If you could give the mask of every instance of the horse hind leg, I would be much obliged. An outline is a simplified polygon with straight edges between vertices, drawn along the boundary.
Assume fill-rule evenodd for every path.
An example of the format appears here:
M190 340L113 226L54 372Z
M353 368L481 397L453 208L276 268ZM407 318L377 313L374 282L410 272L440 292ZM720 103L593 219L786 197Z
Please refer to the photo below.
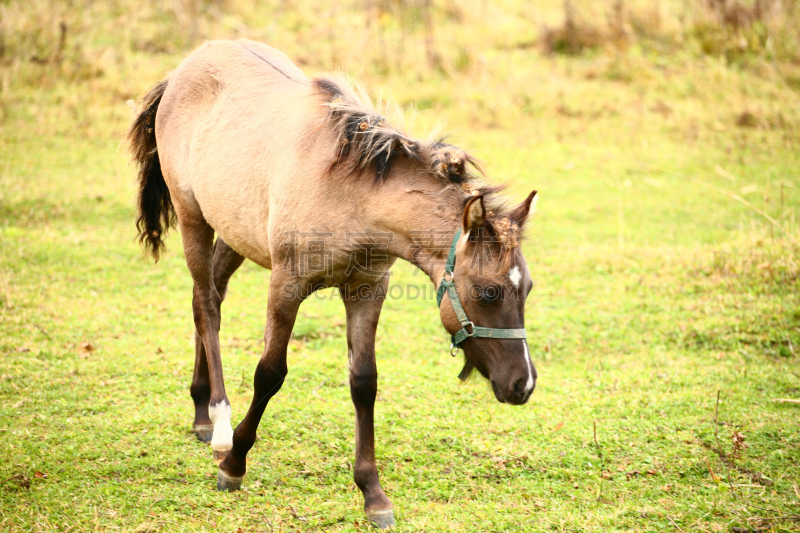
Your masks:
M219 339L221 298L214 283L213 263L214 253L214 230L203 218L199 209L186 209L177 201L175 204L181 231L186 262L194 283L192 304L195 327L205 349L210 389L208 415L213 427L211 439L211 446L215 462L219 463L232 448L231 408L225 390L221 360Z
M195 336L196 353L194 370L190 391L195 407L195 416L192 428L195 435L201 442L210 443L213 436L214 425L209 415L209 404L211 396L211 383L209 373L209 366L203 339L197 330ZM229 280L236 270L242 265L244 258L227 245L219 236L214 244L212 273L213 272L214 285L220 298L220 306L226 295ZM221 314L219 308L217 312Z
M202 338L196 330L195 335L195 363L190 392L195 408L195 415L192 430L198 440L205 443L210 443L213 432L213 424L209 417L208 410L211 392L210 380L205 349Z

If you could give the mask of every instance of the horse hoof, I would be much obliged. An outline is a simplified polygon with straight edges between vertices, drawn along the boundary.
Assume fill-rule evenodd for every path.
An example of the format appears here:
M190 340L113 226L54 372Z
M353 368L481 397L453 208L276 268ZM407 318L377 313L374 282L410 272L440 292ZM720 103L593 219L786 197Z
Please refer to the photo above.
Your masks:
M221 469L218 471L217 488L218 491L226 491L231 492L239 490L241 488L244 477L245 476L237 477L226 475Z
M381 510L366 511L367 517L372 524L372 525L380 529L385 529L395 525L395 521L393 511L393 509L385 509Z
M213 425L201 426L202 425L193 426L192 430L196 437L200 442L206 443L210 443L212 438L213 432Z
M230 451L230 449L226 450L214 450L212 449L213 454L213 458L215 465L219 466L221 462L225 459Z

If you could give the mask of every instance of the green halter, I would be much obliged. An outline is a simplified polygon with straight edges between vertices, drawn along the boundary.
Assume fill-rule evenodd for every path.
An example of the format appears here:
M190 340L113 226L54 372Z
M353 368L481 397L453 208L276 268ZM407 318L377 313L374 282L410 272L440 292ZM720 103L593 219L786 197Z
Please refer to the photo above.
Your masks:
M470 321L458 297L453 278L456 256L456 246L462 234L462 230L458 230L453 239L440 285L437 291L437 303L439 307L446 291L449 295L452 306L461 325L461 329L451 337L451 355L455 356L461 343L470 337L479 337L501 339L526 339L526 332L525 328L513 329L488 328L476 326Z

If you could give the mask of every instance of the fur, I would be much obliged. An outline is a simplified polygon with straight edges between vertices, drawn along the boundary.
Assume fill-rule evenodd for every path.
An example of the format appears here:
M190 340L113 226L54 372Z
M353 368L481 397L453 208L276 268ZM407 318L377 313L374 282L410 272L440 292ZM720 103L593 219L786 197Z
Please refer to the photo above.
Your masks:
M379 114L362 90L350 90L345 83L330 77L320 77L313 80L313 86L324 98L324 103L329 109L328 118L337 137L336 144L339 148L333 159L333 165L350 161L355 168L373 167L375 174L375 181L379 183L386 179L396 157L405 157L420 163L423 169L451 183L460 184L475 179L469 172L470 167L483 174L479 161L466 151L441 141L427 142L413 139L401 129L388 123L385 117Z
M262 43L240 40L207 42L185 59L170 77L145 95L142 110L127 133L134 160L140 165L139 228L141 242L157 258L163 247L163 235L175 216L180 227L185 259L193 280L192 306L196 332L196 362L192 388L198 429L214 423L211 445L220 463L219 488L235 487L246 473L246 455L256 441L256 431L269 400L282 386L288 371L287 351L301 302L309 296L302 288L338 287L346 310L351 393L356 415L356 456L352 477L363 494L366 516L389 525L392 505L380 485L374 451L374 409L378 380L375 356L375 335L394 260L404 259L419 267L437 285L444 277L444 261L454 234L461 229L454 283L463 291L485 284L501 285L506 278L496 267L514 262L521 275L513 296L488 305L467 298L462 302L471 319L483 327L524 328L524 299L533 284L515 235L524 225L534 193L510 212L499 203L498 189L479 184L480 166L471 154L441 141L418 141L388 123L362 95L331 78L309 78L283 53ZM219 337L221 306L229 278L246 258L271 270L264 349L255 370L252 404L230 439L230 402L225 391ZM498 401L520 404L528 400L520 387L537 378L522 344L495 338L465 341L464 378L473 367L490 380ZM438 312L450 335L462 328L447 295ZM326 268L314 268L305 251L320 250ZM463 214L478 202L481 211L465 219ZM503 242L511 244L505 258L496 253Z

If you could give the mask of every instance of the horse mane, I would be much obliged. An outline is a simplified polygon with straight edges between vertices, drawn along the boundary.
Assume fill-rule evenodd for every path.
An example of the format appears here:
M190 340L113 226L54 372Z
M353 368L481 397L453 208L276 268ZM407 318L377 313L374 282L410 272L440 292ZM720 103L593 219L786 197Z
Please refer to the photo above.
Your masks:
M317 77L311 83L318 93L323 95L324 105L328 107L327 118L331 123L336 136L338 149L333 159L333 165L350 161L358 169L374 168L376 184L386 179L397 156L405 156L420 163L423 169L451 183L459 185L472 181L476 177L469 171L474 168L480 175L484 174L479 161L466 151L442 141L421 141L412 138L402 129L388 123L385 117L379 113L361 88L351 89L347 83L331 77Z
M442 140L424 141L413 139L402 129L389 124L384 116L379 113L361 86L331 77L318 77L311 82L318 94L322 94L328 111L326 118L331 124L336 137L337 150L332 161L332 167L349 162L356 168L364 170L373 167L375 174L375 183L380 184L386 180L397 156L405 156L417 162L423 171L431 173L449 184L457 185L462 191L461 210L474 195L483 195L487 213L485 227L488 234L510 250L519 244L520 230L509 218L510 213L504 199L499 193L504 189L504 185L487 185L479 179L485 176L480 161L463 149L446 143Z

